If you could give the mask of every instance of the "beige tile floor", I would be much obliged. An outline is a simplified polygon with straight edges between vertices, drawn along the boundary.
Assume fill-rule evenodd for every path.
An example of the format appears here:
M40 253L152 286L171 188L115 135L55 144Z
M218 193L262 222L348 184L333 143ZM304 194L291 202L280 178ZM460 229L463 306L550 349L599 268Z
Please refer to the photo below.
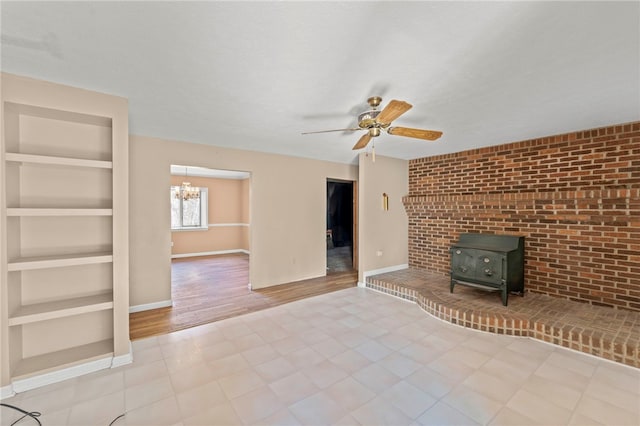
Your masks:
M498 335L460 328L428 316L416 304L361 288L351 288L207 325L133 342L135 362L129 366L96 373L27 392L2 401L30 411L40 411L43 425L108 425L120 414L127 413L113 425L223 425L246 424L273 425L377 425L473 425L477 424L506 425L640 425L640 370L525 338ZM20 416L2 406L2 425L8 425ZM17 425L36 425L31 419L22 419Z

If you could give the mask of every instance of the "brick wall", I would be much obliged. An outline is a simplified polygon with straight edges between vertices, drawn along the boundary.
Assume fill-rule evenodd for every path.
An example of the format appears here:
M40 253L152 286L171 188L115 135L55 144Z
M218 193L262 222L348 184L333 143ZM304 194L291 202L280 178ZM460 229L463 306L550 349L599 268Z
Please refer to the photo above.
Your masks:
M409 193L403 200L409 221L409 266L449 275L450 263L448 249L460 233L473 232L525 235L525 288L529 291L600 305L616 307L640 311L640 122L636 122L468 151L418 159L409 161Z

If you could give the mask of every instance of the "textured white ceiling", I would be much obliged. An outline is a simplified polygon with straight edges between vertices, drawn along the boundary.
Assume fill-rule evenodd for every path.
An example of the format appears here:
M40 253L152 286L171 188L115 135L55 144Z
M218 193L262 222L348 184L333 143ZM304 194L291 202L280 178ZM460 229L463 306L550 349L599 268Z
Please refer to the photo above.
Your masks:
M332 133L301 136L302 131L355 127L357 113L367 108L366 99L373 95L407 101L414 107L393 124L444 131L443 137L434 143L384 134L375 140L377 154L408 159L527 139L640 119L640 2L151 2L1 2L2 34L1 70L123 96L129 99L131 133L192 142L352 163L358 154L350 149L361 134Z

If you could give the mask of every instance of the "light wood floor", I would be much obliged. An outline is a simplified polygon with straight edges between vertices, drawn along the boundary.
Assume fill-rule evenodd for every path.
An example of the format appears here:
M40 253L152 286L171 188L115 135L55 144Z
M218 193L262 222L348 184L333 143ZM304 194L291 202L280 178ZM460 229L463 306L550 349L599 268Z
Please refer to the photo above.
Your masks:
M130 314L130 336L131 340L162 334L264 309L297 300L347 288L357 286L357 272L351 271L337 272L323 277L251 291L248 288L249 277L248 254L232 254L178 259L172 260L172 294L173 306Z

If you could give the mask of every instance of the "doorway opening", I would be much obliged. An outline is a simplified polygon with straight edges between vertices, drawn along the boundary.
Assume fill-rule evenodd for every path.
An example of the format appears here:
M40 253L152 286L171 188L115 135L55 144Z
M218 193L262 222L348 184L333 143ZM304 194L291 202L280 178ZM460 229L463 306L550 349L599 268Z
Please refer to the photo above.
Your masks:
M225 170L171 164L171 285L173 316L184 313L183 322L191 318L199 322L209 322L217 317L226 315L233 298L250 294L249 284L250 228L250 172Z
M326 225L327 251L327 274L354 270L357 264L356 255L357 251L356 246L356 188L354 182L334 179L327 179Z

